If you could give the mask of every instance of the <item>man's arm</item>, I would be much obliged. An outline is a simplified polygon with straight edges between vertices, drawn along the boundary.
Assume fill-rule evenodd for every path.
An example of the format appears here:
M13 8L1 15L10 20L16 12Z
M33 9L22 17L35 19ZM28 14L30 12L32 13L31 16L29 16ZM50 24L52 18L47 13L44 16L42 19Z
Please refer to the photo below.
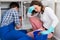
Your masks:
M14 19L16 27L16 29L20 29L21 27L20 23L19 16L17 11L14 11L13 15L14 13Z

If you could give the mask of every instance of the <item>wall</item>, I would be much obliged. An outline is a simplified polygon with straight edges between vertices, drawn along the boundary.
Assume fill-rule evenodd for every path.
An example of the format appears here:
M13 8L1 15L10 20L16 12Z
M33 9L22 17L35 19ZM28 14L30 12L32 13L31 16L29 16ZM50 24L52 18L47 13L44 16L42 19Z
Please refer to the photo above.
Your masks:
M59 22L56 28L55 29L55 33L54 33L57 39L60 40L60 2L56 2L56 14L59 20Z
M1 8L4 10L1 11L2 13L6 10L8 10L3 8L9 8L9 4L12 2L1 2ZM21 10L19 7L19 15L21 16L22 15ZM20 1L19 4L21 4ZM21 7L21 6L20 5L20 7Z

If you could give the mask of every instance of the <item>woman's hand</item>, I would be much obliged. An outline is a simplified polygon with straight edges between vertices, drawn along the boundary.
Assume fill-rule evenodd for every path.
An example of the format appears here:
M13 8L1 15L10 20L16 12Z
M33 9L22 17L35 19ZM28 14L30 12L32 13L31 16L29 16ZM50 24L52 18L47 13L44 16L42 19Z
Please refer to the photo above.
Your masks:
M28 13L32 13L32 12L35 8L36 7L32 6L28 8Z
M49 26L51 27L47 30L41 32L41 34L49 34L54 31L54 27L53 26Z
M46 30L45 30L40 33L42 34L48 34L50 33Z

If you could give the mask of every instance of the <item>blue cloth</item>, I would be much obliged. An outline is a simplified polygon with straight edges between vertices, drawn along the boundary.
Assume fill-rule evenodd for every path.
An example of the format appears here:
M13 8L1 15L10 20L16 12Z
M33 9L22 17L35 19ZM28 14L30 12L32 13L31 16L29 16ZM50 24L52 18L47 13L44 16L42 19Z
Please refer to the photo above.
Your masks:
M35 31L33 32L34 36L34 37L41 31L39 30L40 31Z
M41 35L37 35L35 39L36 40L47 40L48 38L47 37L47 33L46 35L40 34Z
M16 27L14 27L15 25L13 21L12 23L7 26L1 27L0 30L1 36L1 40L19 40L23 39L23 40L27 39L25 40L30 40L31 38L31 40L33 39L24 33L24 32L13 29ZM21 38L21 39L20 39L20 38Z
M8 40L18 40L22 38L23 40L27 39L28 40L32 39L32 38L22 32L15 30L8 32L8 34L6 34L5 39Z
M26 34L27 34L27 30L18 30L20 31Z
M23 37L19 39L17 40L34 40L30 37Z
M1 38L3 40L4 39L6 34L11 31L14 30L14 26L15 26L14 22L13 22L8 25L4 26L0 28Z
M41 31L36 31L32 34L34 34L34 40L47 40L47 36L49 35L45 34L46 35L40 34L39 35L37 34Z
M26 31L24 30L18 30L20 31L16 30L15 29L15 25L19 25L20 23L18 12L13 8L9 10L5 13L5 14L2 19L2 23L0 29L0 34L1 40L21 40L22 39L25 40L25 39L28 40L33 39L27 35L26 36ZM21 39L20 39L20 38L21 38Z

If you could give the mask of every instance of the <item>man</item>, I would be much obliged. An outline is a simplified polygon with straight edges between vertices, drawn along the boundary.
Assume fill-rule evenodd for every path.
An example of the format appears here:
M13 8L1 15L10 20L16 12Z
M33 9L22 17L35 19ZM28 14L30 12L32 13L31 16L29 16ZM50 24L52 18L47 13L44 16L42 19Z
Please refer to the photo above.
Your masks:
M14 21L17 29L20 28L20 24L18 12L19 8L19 4L14 2L13 1L10 5L10 9L7 11L3 17L3 18L1 26L3 26L8 25ZM13 16L14 16L14 17L13 18Z
M19 8L19 4L16 2L12 2L10 5L10 9L6 12L2 19L1 28L0 27L1 36L1 40L32 40L31 39L31 38L22 32L14 29L16 28L17 29L21 28L20 23L18 12ZM29 38L30 38L30 39L29 39Z

